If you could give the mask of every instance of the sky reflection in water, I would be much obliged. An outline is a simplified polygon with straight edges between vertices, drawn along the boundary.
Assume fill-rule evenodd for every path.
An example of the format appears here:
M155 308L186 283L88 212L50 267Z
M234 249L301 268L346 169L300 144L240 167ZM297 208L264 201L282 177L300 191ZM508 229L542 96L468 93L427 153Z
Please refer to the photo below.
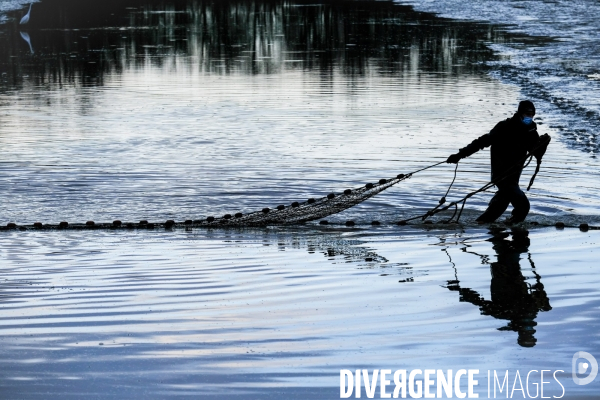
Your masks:
M561 369L567 371L574 348L593 352L598 347L593 332L597 331L598 280L593 277L591 259L572 255L590 253L597 245L595 232L557 235L553 229L500 231L473 230L466 234L406 229L373 231L299 228L294 230L203 230L127 233L91 232L86 235L74 232L11 233L2 235L3 272L2 365L5 392L33 393L22 385L41 391L99 394L106 385L138 398L137 390L157 396L199 392L224 396L252 392L259 398L282 388L286 393L310 395L315 387L336 387L340 368L412 368ZM577 389L564 378L568 393L577 394ZM324 389L325 395L312 397L336 397L333 389Z

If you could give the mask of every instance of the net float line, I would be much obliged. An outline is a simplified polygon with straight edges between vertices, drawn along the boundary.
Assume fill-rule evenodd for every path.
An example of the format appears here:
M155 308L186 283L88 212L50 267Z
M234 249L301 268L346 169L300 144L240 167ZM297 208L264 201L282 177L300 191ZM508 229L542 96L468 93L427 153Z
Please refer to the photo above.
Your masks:
M44 224L37 222L31 225L18 225L14 223L9 223L5 226L0 226L0 231L37 231L60 230L143 230L165 229L168 230L176 228L197 228L208 227L212 228L227 227L252 227L248 225L208 224L201 220L188 220L180 222L176 222L173 220L168 220L164 222L150 222L143 220L137 223L131 222L123 222L117 220L110 223L96 223L92 221L71 224L65 221L58 224ZM554 226L557 230L572 229L577 228L583 232L594 230L600 230L600 226L593 226L586 223L582 223L578 225L568 225L562 222L557 222L554 224L541 224L534 221L527 223L527 226L544 228ZM453 229L464 228L464 224L454 223L449 223L445 221L437 221L428 220L421 222L401 225L408 227L422 227L426 229ZM353 221L337 222L337 223L321 220L318 225L332 227L346 227L351 228L358 225ZM492 223L485 226L476 225L476 227L487 227L493 229L511 227L498 223ZM379 221L373 221L365 225L378 226L385 225ZM397 223L390 222L388 226L398 226ZM255 227L264 227L264 225L255 225Z

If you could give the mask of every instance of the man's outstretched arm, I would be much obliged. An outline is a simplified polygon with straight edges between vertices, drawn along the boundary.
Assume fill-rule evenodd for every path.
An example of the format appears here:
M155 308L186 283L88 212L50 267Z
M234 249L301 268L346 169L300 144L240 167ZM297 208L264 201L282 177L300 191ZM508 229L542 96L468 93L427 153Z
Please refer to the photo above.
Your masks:
M482 149L491 145L493 141L493 137L494 129L488 134L483 135L476 139L464 148L460 149L458 153L453 154L449 156L446 162L449 163L457 163L463 158L465 158L473 154Z

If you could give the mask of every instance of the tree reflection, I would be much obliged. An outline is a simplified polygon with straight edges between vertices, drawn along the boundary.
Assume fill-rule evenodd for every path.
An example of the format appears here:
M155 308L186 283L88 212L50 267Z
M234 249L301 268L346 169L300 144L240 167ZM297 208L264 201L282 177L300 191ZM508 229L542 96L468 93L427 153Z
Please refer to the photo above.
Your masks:
M148 1L137 0L90 2L75 0L46 0L38 4L37 17L28 24L28 32L36 48L35 57L19 35L17 22L0 28L5 34L0 35L0 69L9 72L18 85L18 75L36 76L37 84L57 83L64 84L102 85L105 74L120 73L127 69L162 68L166 73L191 74L270 74L292 69L317 71L326 75L341 73L348 75L426 73L436 72L451 75L470 74L482 68L483 62L495 58L486 43L506 40L504 34L489 25L444 20L391 1L328 0L315 4L307 1L245 0L225 0L217 2L196 0Z
M495 318L509 321L507 325L498 329L518 332L518 344L524 347L532 347L536 345L535 329L538 312L551 310L550 303L541 281L541 277L536 271L535 266L528 251L530 244L527 230L513 229L510 234L503 232L495 232L490 240L497 255L497 261L490 262L491 282L490 286L491 300L486 300L475 290L461 286L459 280L449 281L447 288L460 294L460 302L469 302L479 307L482 315L489 315ZM523 274L520 263L523 254L527 254L527 258L534 276L535 282L532 286ZM513 239L508 239L511 234Z

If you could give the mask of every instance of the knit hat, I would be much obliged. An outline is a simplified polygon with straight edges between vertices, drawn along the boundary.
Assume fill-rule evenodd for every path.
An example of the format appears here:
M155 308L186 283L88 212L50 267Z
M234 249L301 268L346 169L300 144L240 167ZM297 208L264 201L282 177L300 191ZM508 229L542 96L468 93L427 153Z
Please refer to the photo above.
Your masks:
M534 104L530 101L528 100L520 101L517 112L520 114L524 114L525 113L535 115L535 108Z

